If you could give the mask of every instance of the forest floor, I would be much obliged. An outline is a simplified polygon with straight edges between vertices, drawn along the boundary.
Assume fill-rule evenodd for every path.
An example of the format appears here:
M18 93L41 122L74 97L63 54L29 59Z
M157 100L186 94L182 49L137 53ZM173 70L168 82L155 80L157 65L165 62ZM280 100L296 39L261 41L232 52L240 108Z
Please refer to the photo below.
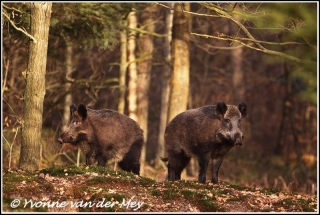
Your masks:
M80 167L70 166L66 167L54 167L31 173L18 170L3 170L2 188L3 192L2 212L121 212L314 212L318 212L318 198L299 194L291 194L272 189L239 186L220 180L218 184L207 183L200 184L194 180L184 180L173 182L164 181L160 182L144 177L137 176L123 171L113 171L106 168L96 167Z

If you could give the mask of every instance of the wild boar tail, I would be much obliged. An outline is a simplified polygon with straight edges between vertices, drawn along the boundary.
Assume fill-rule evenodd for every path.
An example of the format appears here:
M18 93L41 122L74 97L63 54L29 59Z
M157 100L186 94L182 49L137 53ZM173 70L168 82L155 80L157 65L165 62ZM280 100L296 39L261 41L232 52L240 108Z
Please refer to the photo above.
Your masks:
M169 160L169 158L168 157L164 158L166 157L160 157L160 159L164 162L170 161Z

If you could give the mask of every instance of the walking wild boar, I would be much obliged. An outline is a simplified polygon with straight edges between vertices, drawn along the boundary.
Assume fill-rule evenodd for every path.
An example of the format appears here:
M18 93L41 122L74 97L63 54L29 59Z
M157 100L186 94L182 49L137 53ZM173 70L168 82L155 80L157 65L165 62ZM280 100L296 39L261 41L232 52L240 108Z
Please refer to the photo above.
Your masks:
M167 126L165 132L165 150L168 157L164 158L160 158L164 161L168 161L168 181L180 180L182 171L189 162L192 156L197 157L200 168L198 179L199 183L206 183L206 173L210 157L217 162L213 165L212 178L212 183L218 183L218 171L225 155L234 146L242 146L243 135L240 126L241 118L246 116L247 112L247 105L244 101L237 106L231 105L227 105L223 102L219 102L215 105L211 105L202 107L195 109L190 109L175 116Z
M143 144L144 143L142 130L135 121L128 117L115 111L106 109L102 110L94 110L87 107L81 103L78 107L74 104L70 106L71 119L70 117L70 124L66 130L62 133L58 139L58 142L63 143L70 143L79 146L86 156L86 165L92 165L97 159L98 163L98 166L105 166L108 160L113 159L117 160L120 168L126 171L139 175L140 171L140 157Z

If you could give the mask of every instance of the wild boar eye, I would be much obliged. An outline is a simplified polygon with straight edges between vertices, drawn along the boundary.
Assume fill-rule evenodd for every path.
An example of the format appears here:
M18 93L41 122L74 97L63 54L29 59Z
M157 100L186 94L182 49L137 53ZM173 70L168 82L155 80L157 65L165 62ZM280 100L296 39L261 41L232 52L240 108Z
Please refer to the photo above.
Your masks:
M81 123L78 121L74 121L73 124L75 125L79 125Z
M230 119L225 119L223 120L227 123L230 123L231 122Z

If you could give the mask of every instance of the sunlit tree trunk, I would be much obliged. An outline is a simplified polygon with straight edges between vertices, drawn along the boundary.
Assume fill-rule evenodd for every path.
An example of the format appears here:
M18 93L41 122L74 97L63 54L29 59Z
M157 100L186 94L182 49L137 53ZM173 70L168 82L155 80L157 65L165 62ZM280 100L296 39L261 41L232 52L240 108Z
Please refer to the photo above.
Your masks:
M72 61L73 51L72 43L69 38L68 36L65 41L66 43L66 68L66 77L67 83L66 81L65 88L66 92L64 104L63 119L62 130L65 131L69 124L70 118L70 106L72 103L72 96L70 92L69 92L71 85L72 84L68 81L71 77L73 69L73 59Z
M137 121L137 70L135 53L136 45L136 32L133 30L129 30L128 41L128 75L129 79L128 84L128 107L129 117L136 121ZM128 14L128 27L131 29L136 29L137 25L137 18L135 10L134 10Z
M189 13L182 12L185 10L190 12L190 3L176 3L174 6L173 24L172 33L172 59L173 69L171 74L170 85L169 106L167 122L169 122L177 115L187 109L188 100L189 96L189 88L190 58L189 41L191 29L191 21ZM181 177L185 177L186 171L183 171Z
M45 93L45 83L46 67L48 43L48 39L51 13L52 3L48 2L42 2L40 3L31 3L31 34L36 40L36 42L30 41L28 66L26 74L26 86L24 94L24 112L22 126L22 139L19 163L19 168L30 171L38 170L40 163L41 140L42 124L43 104Z
M119 93L118 112L120 113L124 113L125 105L125 97L126 83L126 79L127 61L127 34L125 30L120 33L121 53L120 65L119 74Z
M169 81L171 70L171 46L172 32L173 10L166 10L166 31L167 37L165 37L164 44L163 54L165 59L161 81L162 86L161 89L161 106L160 117L159 130L158 143L157 156L155 160L155 166L157 166L162 162L160 159L161 156L164 156L164 134L167 123L168 105L169 96L170 90L170 86ZM170 8L174 8L174 3L167 3L167 4Z
M189 69L190 65L189 52L189 40L191 28L190 21L190 17L189 13L182 12L185 10L190 11L190 3L176 3L174 7L173 23L172 36L172 50L173 70L171 76L171 81L170 85L171 90L169 100L168 122L178 114L186 110L188 101L189 89Z
M232 73L233 93L234 103L237 104L245 100L245 86L244 73L242 63L243 53L242 55L243 48L238 45L240 44L233 43L233 47L236 49L232 49L231 54L231 62L233 74Z
M138 64L138 75L137 98L137 112L138 122L140 126L144 132L144 139L147 144L148 128L148 100L150 81L150 76L152 67L153 51L154 44L153 43L153 35L149 34L145 34L141 33L138 40L139 59ZM151 4L142 11L140 18L141 28L149 32L154 32L155 28L155 17L157 10L157 4ZM141 175L143 175L143 166L145 162L146 158L146 144L142 147L141 159L142 169Z

